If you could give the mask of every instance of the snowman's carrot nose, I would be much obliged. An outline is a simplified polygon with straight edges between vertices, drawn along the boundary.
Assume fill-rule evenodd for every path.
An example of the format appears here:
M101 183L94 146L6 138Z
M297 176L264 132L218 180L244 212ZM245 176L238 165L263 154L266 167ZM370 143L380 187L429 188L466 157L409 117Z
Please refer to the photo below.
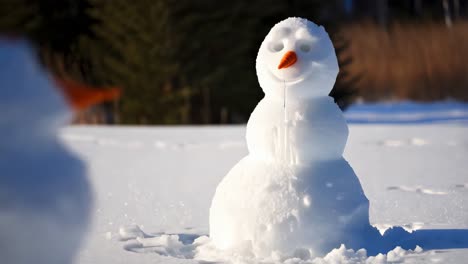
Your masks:
M60 79L56 78L55 80L58 87L63 93L66 99L71 106L77 111L86 109L87 107L107 101L111 101L116 99L120 97L121 92L119 88L98 89L67 79Z
M285 53L281 60L279 66L278 64L278 69L287 68L291 66L297 62L297 56L295 52L293 51L289 51Z

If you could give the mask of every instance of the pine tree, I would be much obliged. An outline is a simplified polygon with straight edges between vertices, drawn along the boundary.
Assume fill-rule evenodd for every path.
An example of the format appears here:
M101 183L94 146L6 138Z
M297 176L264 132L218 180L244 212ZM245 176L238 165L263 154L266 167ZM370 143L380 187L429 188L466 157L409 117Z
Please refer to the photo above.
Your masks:
M89 18L85 13L88 4L83 0L45 1L21 0L13 1L0 1L0 34L5 34L28 39L36 48L40 61L51 71L56 75L66 74L69 77L73 77L82 82L81 76L82 72L81 67L73 55L73 52L80 36L87 33L91 24Z
M261 89L259 89L254 67L258 49L265 36L274 24L290 16L301 16L326 26L335 42L340 65L340 74L334 89L331 94L342 108L347 107L354 95L355 79L347 75L346 67L353 61L350 57L345 55L347 48L347 41L339 39L336 28L340 10L338 1L331 2L298 0L292 1L257 1L248 3L239 1L235 2L224 2L220 3L212 0L190 1L177 1L180 9L173 12L175 28L185 37L185 57L180 58L184 67L184 77L201 92L192 98L193 114L200 112L200 116L194 116L192 120L199 120L203 122L220 122L228 109L231 114L230 122L238 121L245 122L262 95Z
M3 34L21 34L28 33L37 29L38 28L39 20L37 15L35 15L35 10L37 10L38 6L37 4L28 4L28 1L22 1L0 1L0 32Z
M267 30L262 24L261 17L270 15L277 11L278 6L269 4L268 1L245 2L241 1L222 2L211 0L192 1L188 0L182 0L172 3L173 8L171 15L174 34L181 36L181 46L183 47L177 55L177 58L183 66L180 73L184 77L184 81L191 84L199 92L192 97L192 118L195 122L210 123L221 121L223 112L232 112L242 117L242 121L246 120L261 95L255 72L255 59L259 44L258 34L266 35ZM258 32L259 28L264 32Z
M333 28L339 15L338 1L294 0L261 0L249 2L241 1L222 2L215 0L160 0L156 1L144 0L138 1L116 0L65 0L55 4L51 1L18 0L9 5L5 16L0 17L0 28L19 29L28 34L40 47L43 61L57 73L63 73L76 79L95 85L118 85L125 89L119 111L123 123L198 123L245 122L263 94L259 87L255 70L255 60L259 47L265 36L274 24L290 16L300 16L325 25L334 40L340 62L340 74L332 94L340 106L346 106L353 94L354 79L346 75L346 66L353 61L346 56L346 41L341 41Z
M177 51L176 39L170 33L168 2L164 1L151 1L151 0L131 2L123 0L110 1L102 0L91 0L92 7L89 11L90 16L97 21L93 28L94 36L83 38L80 45L81 52L89 50L87 57L91 62L92 71L95 79L102 83L118 85L124 87L124 95L121 101L120 109L122 123L179 123L184 121L186 100L190 93L187 87L181 87L177 85L175 77L179 69L179 64L172 58Z

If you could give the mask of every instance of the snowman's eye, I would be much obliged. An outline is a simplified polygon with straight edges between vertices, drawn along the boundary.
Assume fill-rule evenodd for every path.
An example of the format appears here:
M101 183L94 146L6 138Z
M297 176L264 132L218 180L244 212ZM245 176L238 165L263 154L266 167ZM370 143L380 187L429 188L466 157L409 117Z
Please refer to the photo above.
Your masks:
M302 43L301 45L300 43L299 49L304 52L309 52L311 49L311 45L307 43Z
M282 50L283 50L284 46L282 42L278 42L276 43L272 43L272 45L270 47L273 52L278 52Z

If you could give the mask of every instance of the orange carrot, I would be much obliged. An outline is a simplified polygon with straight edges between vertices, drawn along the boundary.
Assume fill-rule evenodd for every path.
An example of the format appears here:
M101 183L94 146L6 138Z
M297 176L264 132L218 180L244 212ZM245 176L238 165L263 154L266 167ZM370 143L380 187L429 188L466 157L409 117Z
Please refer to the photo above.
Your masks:
M278 69L287 68L291 66L297 62L297 56L295 52L293 51L289 51L285 53L281 60L279 66L278 64Z
M107 101L111 101L116 99L120 97L121 93L120 89L116 87L112 87L104 89L96 89L96 87L89 86L72 80L55 78L56 83L58 87L63 93L66 99L72 107L76 110L83 110L93 105L101 103Z

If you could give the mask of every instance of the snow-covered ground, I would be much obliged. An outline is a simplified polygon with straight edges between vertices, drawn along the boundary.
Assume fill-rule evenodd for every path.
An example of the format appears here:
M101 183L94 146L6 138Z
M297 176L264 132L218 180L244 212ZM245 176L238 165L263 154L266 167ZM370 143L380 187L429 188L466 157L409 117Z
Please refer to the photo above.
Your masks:
M370 123L393 124L407 124L440 123L468 123L468 104L450 100L445 101L424 103L417 103L409 101L378 103L360 103L352 105L346 112L345 115L348 121L352 123Z
M208 211L216 186L234 164L247 153L244 136L245 126L153 127L98 127L74 126L63 129L62 136L67 145L87 162L96 197L93 227L77 260L78 264L105 263L126 263L133 264L156 263L200 263L195 260L176 258L177 252L167 252L168 248L146 247L144 240L132 239L132 232L140 232L131 225L137 225L148 234L179 234L179 239L190 243L196 236L208 234ZM371 223L383 228L393 225L401 225L410 229L468 229L468 125L457 121L451 122L420 124L351 124L349 138L345 156L355 170L371 203ZM390 262L407 263L464 263L468 256L468 249L459 249L406 252L397 249L389 253L384 259ZM324 259L316 259L314 263L353 263L366 260L364 252L348 252L343 248L331 253ZM367 262L384 263L383 258L369 258ZM171 250L189 250L181 245L174 245ZM174 243L168 235L164 244Z

